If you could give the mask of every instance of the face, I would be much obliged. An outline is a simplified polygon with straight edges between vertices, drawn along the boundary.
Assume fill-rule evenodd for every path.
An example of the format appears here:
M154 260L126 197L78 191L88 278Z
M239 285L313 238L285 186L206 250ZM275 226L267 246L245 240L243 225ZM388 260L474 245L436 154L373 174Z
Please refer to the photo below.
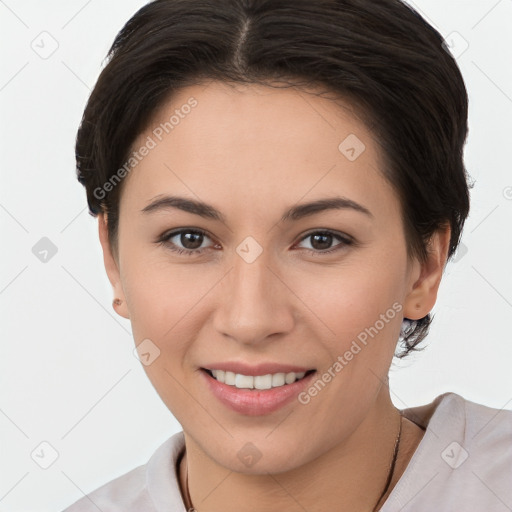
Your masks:
M150 147L127 177L121 198L117 260L112 259L105 241L103 221L100 225L107 269L117 297L124 299L120 313L131 320L136 344L144 348L147 375L166 405L204 454L228 469L249 473L280 472L300 467L344 440L384 399L384 385L404 316L421 319L434 303L439 275L429 285L426 269L407 257L399 200L391 185L381 175L382 162L379 145L347 105L292 89L278 89L256 85L231 87L217 82L183 89L159 110L146 131L140 135L132 148ZM245 390L217 382L204 369L228 370L250 378L234 376L237 385L277 386L269 390ZM243 450L258 452L261 461L252 468L242 461ZM294 368L297 375L312 370L294 384L279 385Z

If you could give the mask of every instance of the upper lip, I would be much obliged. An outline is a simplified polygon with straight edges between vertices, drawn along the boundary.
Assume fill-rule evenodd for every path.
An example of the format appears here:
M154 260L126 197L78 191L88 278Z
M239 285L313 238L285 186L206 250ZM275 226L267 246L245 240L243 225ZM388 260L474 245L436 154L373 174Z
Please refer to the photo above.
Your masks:
M271 362L264 362L254 365L242 362L229 361L213 363L202 367L202 368L210 370L223 370L248 376L261 376L269 374L284 373L288 373L292 372L297 373L306 372L314 369L294 365Z

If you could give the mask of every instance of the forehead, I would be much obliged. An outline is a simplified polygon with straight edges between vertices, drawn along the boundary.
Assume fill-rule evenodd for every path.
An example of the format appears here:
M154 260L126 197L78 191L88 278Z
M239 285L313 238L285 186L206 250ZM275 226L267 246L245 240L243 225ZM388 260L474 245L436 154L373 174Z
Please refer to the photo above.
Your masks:
M326 93L321 89L311 89L307 91L289 86L268 86L256 84L230 84L212 80L202 85L195 85L178 90L158 111L151 124L156 126L169 120L173 112L178 112L180 119L175 118L172 133L180 133L189 142L199 144L212 151L227 144L238 147L244 155L255 154L262 158L261 149L255 142L266 143L267 150L296 149L289 156L315 150L321 145L324 149L343 139L350 134L357 135L359 139L372 145L373 136L359 119L353 106L339 98L319 96ZM338 145L334 144L334 154L338 154ZM375 148L370 147L368 152L373 153ZM192 102L195 107L188 107Z
M328 192L348 196L363 203L382 200L386 193L392 199L393 191L381 175L382 163L380 146L350 104L341 100L316 95L292 87L272 87L261 85L234 85L213 81L180 89L159 108L146 129L133 144L132 149L137 150L146 145L152 147L128 176L126 195L139 204L163 193L182 193L222 201L228 198L233 205L238 197L240 204L247 206L263 199L267 202L284 201L294 203L306 195L311 199Z

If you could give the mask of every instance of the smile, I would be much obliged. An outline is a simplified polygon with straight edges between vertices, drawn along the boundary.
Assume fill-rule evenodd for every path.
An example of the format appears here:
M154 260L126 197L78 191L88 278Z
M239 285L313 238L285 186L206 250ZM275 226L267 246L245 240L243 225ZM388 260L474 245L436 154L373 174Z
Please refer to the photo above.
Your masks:
M314 369L307 372L298 372L278 373L255 376L245 375L228 371L216 369L211 370L205 369L211 376L219 382L240 389L248 389L265 390L289 385L297 381L302 379L307 375L315 371Z
M291 371L293 367L283 368L284 365L270 364L262 365L257 369L242 365L233 363L230 370L211 369L201 368L202 379L210 393L221 403L230 410L240 414L252 416L261 416L270 414L288 405L297 404L297 397L311 382L315 378L316 370L304 371L305 368L294 367L295 371ZM256 373L259 375L247 375L237 371L244 371L248 373ZM289 370L279 372L278 369ZM277 373L267 373L272 371Z

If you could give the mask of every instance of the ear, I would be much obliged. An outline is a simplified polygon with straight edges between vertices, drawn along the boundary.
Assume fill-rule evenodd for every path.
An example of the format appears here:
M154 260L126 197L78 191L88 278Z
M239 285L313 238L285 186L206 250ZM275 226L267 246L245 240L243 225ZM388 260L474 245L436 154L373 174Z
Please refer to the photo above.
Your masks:
M404 317L413 320L421 319L427 315L433 308L435 304L440 283L447 259L450 240L451 230L448 225L434 233L431 238L427 247L428 256L424 263L416 262L420 269L415 276L411 275L415 280L410 291L406 297L404 305Z
M107 215L102 213L98 215L98 227L100 242L102 247L103 253L104 264L108 278L113 288L114 297L120 299L122 302L114 307L117 313L125 318L129 319L129 315L123 288L120 276L119 265L117 260L114 256L113 251L108 236Z

